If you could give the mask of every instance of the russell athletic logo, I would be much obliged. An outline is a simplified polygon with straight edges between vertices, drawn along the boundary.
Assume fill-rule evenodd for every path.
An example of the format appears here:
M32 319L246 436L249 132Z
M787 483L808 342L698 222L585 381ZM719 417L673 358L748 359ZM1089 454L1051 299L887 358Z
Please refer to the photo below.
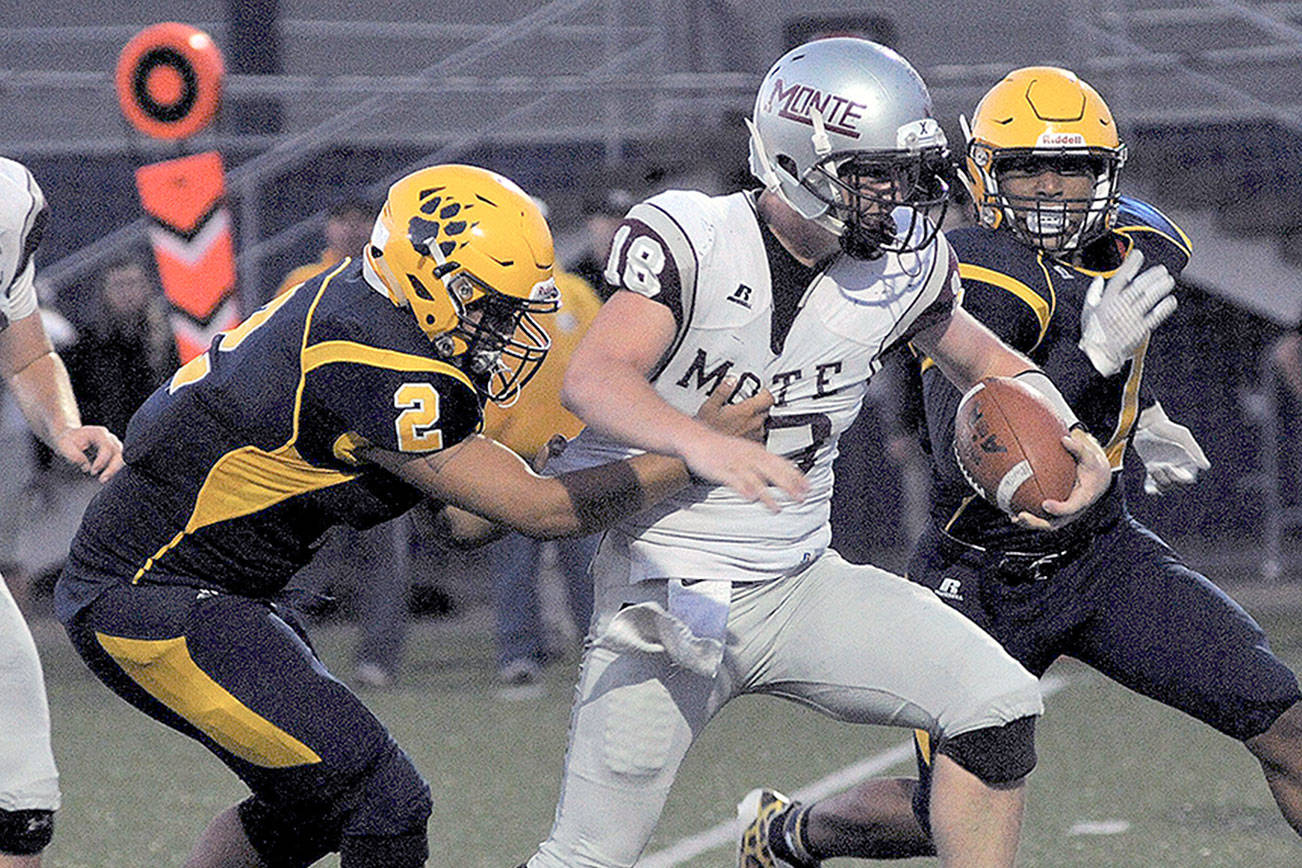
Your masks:
M857 127L867 105L833 93L825 93L815 88L797 83L788 85L780 78L774 78L763 107L766 112L776 112L779 117L811 126L810 111L817 110L825 121L826 130L857 139L861 135Z
M957 601L962 601L963 597L961 591L961 581L953 578L944 578L935 592L938 596Z

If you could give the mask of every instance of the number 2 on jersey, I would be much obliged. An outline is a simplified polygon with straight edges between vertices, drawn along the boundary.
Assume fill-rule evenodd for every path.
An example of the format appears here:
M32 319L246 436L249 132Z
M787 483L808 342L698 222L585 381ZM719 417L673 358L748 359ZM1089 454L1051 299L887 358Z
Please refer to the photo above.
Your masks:
M431 384L422 382L409 382L401 384L394 394L393 402L396 409L402 410L395 420L395 426L399 450L403 452L432 452L443 448L443 432L434 426L440 416L439 394Z

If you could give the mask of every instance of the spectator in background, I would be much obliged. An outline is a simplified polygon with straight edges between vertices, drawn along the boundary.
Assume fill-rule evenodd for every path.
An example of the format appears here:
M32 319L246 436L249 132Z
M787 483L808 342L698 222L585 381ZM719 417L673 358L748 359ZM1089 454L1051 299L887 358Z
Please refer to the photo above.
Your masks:
M508 408L495 405L486 406L484 432L532 462L550 437L558 433L570 438L576 436L584 424L561 406L559 392L571 353L602 304L588 283L574 274L559 272L554 276L563 301L550 329L551 343L550 355L516 403ZM513 532L492 547L488 561L493 574L499 677L507 685L525 685L537 682L549 655L539 598L538 580L544 546L543 542ZM586 633L592 609L594 591L587 571L599 537L593 536L555 541L557 565L564 578L570 613L580 636Z
M356 589L355 610L360 635L355 652L355 681L363 687L386 688L395 682L405 643L408 617L407 594L410 583L410 518L404 515L363 532L342 524L333 530L315 559L297 577L294 585L307 588L310 596L324 597L336 581ZM359 257L370 239L377 210L358 197L339 199L328 208L324 231L326 246L318 260L292 269L280 284L277 295L329 269L347 257Z
M585 206L585 245L579 258L570 264L569 270L584 280L600 294L602 300L608 297L611 288L604 279L603 274L613 236L625 214L637 200L627 188L613 187L592 198Z
M122 437L131 416L156 388L175 370L179 363L174 337L167 318L166 304L142 261L130 258L111 263L101 270L90 299L89 312L75 344L69 352L68 365L71 379L81 399L83 415Z
M277 296L299 283L317 275L341 261L345 256L358 256L368 241L373 227L377 210L361 199L355 198L345 198L328 207L324 231L327 246L321 253L319 260L296 267L287 274L277 292Z

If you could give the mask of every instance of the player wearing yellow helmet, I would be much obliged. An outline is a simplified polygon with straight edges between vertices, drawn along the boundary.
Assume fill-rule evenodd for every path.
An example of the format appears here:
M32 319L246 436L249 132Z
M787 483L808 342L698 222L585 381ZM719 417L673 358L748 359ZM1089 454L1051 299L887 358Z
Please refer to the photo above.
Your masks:
M1120 173L1127 156L1109 108L1096 91L1069 71L1053 67L1026 67L1011 73L985 95L978 105L968 135L965 165L969 189L976 205L978 223L990 229L1006 228L1026 244L1060 255L1083 248L1109 230L1118 210ZM1037 176L1042 168L1051 168L1063 178L1076 179L1068 196L1042 197L1017 182Z
M465 357L470 374L484 381L484 394L493 401L510 402L544 360L549 346L548 336L534 316L556 312L560 298L553 279L554 256L549 228L536 204L512 182L482 170L467 166L447 166L432 174L415 173L394 184L378 219L364 257L363 271L370 279L379 278L395 304L406 304L442 358Z
M87 666L117 694L149 715L203 744L248 784L252 796L216 817L196 845L187 865L307 865L336 850L344 867L424 865L430 790L413 764L356 696L325 670L292 615L273 601L333 524L369 527L403 513L424 497L455 504L536 536L587 534L689 483L680 461L653 455L549 479L536 476L511 451L481 436L483 399L509 400L546 355L547 337L533 317L556 309L551 235L534 202L509 180L474 166L434 166L394 183L363 258L351 259L275 298L178 371L132 418L126 440L126 467L88 508L56 590L56 610ZM724 410L710 404L716 423L743 432L763 421L763 399Z
M1061 655L1074 657L1142 694L1189 714L1246 745L1256 758L1287 821L1302 834L1302 704L1296 677L1269 649L1264 632L1250 616L1129 514L1119 478L1129 444L1145 463L1150 494L1191 482L1209 465L1190 430L1169 420L1144 383L1150 333L1175 307L1172 278L1190 258L1189 238L1152 205L1120 195L1117 179L1126 155L1111 114L1099 93L1068 70L1036 65L1011 72L982 98L970 126L966 165L979 225L948 231L964 285L963 308L1048 372L1080 419L1105 443L1115 479L1109 491L1082 519L1059 531L1027 534L974 494L957 467L953 447L956 408L961 396L929 361L923 361L919 386L926 419L925 446L932 457L932 521L916 545L907 575L991 634L1016 659L1038 677ZM884 858L934 853L928 810L938 744L930 734L918 733L919 779L872 780L844 794L804 806L770 790L756 791L749 817L754 848L738 862L744 868L808 868L833 855Z

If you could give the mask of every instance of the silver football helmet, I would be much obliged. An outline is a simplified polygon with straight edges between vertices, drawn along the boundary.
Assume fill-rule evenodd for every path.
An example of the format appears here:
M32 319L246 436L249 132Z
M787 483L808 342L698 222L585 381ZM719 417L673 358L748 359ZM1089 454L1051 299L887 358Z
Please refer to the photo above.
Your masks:
M932 114L932 101L923 79L903 57L883 46L860 38L827 38L800 45L780 58L764 76L748 126L750 133L750 167L753 175L797 212L840 238L842 249L856 258L872 259L887 251L903 252L922 249L933 241L948 199L949 162L946 137Z

